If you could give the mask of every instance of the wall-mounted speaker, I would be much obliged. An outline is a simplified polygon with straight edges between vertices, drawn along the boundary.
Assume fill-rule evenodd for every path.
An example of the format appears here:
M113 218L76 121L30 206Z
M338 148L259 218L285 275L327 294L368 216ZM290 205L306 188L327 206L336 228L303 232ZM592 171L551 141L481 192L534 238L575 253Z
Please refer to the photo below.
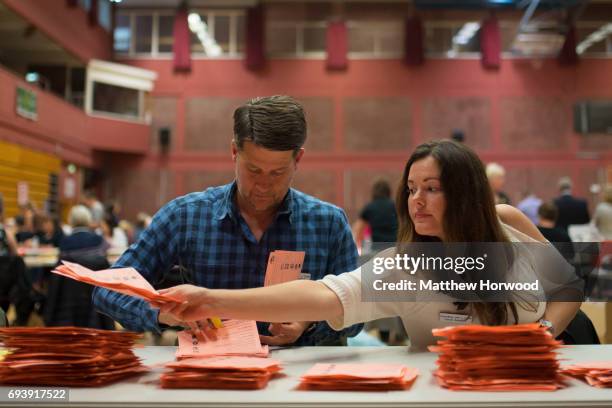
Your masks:
M163 152L167 152L169 149L171 141L171 129L167 127L163 127L158 130L159 142L160 148Z

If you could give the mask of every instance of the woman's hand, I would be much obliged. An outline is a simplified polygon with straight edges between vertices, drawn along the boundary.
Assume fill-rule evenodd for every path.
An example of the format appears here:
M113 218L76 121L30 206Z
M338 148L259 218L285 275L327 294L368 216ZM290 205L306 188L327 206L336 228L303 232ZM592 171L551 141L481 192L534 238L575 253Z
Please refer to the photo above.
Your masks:
M179 285L171 288L160 290L159 294L167 295L179 300L181 303L175 302L159 303L153 302L152 305L160 309L160 313L168 314L180 321L187 322L199 321L208 317L213 316L214 311L212 307L213 305L211 291L208 289L192 285Z

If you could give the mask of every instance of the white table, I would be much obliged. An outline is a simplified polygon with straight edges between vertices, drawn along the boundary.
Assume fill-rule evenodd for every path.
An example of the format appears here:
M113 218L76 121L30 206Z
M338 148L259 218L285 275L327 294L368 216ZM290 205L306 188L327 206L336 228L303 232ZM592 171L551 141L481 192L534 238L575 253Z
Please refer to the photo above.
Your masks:
M281 360L284 364L285 377L271 380L266 389L255 391L221 390L195 390L191 389L165 390L152 383L158 378L161 369L157 368L150 374L102 388L71 388L70 393L70 407L206 407L213 406L236 407L271 407L275 406L292 407L499 407L559 407L572 406L576 407L599 406L612 407L612 389L597 389L577 380L571 379L567 388L553 392L463 392L445 390L436 385L431 373L437 355L432 353L409 353L405 347L308 347L273 351L272 357ZM295 389L301 375L316 362L387 362L402 363L419 369L421 373L410 391L367 392L299 391ZM585 362L600 359L612 360L612 345L595 346L573 346L562 350L562 358L568 358L562 363ZM174 360L175 347L145 347L136 351L146 364L158 364ZM35 403L37 407L45 404Z

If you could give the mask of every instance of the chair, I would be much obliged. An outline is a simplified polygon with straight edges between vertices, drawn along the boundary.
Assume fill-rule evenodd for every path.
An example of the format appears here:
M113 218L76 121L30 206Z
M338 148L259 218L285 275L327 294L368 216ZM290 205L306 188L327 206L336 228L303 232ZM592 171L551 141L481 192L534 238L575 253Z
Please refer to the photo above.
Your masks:
M115 328L114 322L111 318L96 311L92 304L92 298L93 286L64 277L53 273L49 283L47 300L45 305L43 317L46 326L71 326L113 330ZM77 263L92 270L108 269L110 265L104 256L98 255L88 255L69 258L62 258L68 261Z

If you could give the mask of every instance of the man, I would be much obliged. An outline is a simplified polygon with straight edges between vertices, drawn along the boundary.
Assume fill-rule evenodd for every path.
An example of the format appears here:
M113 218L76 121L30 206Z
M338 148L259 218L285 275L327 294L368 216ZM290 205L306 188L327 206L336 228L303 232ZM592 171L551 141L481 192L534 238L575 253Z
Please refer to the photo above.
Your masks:
M573 261L575 252L572 242L566 231L555 226L558 216L558 209L553 203L545 202L539 207L538 212L539 221L537 224L537 228L548 241L552 243L563 256L569 261Z
M288 96L273 96L252 100L234 111L234 139L231 144L232 157L235 164L235 181L227 185L211 188L172 200L155 215L149 228L143 231L138 241L123 254L113 267L133 267L154 284L167 276L169 270L177 265L185 282L211 288L245 288L263 286L269 253L274 250L306 251L302 272L317 280L330 273L337 274L355 269L357 265L357 252L345 214L341 209L290 188L298 164L303 156L306 137L306 124L302 107ZM163 325L176 325L181 323L151 307L144 301L96 287L93 297L95 306L129 329L159 332ZM326 323L294 322L270 325L268 333L264 324L259 326L262 342L272 345L296 344L301 345L315 345L335 343L360 331L360 324L336 333Z
M559 181L560 196L555 199L554 202L558 210L558 216L556 226L567 232L569 225L582 224L586 224L590 222L590 217L586 200L572 196L572 181L567 177L562 177Z

